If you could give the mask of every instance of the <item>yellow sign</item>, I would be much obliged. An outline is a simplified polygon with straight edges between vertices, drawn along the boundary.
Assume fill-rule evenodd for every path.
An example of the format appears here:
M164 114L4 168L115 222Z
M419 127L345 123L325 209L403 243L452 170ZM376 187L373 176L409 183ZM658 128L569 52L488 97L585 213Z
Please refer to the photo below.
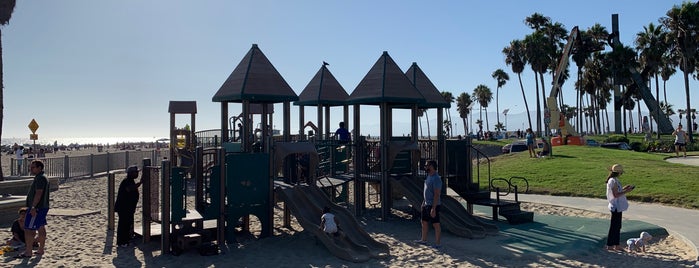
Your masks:
M38 134L30 134L30 140L38 140Z
M32 120L29 124L28 126L30 130L31 130L33 134L37 132L36 131L39 127L38 123L33 119Z

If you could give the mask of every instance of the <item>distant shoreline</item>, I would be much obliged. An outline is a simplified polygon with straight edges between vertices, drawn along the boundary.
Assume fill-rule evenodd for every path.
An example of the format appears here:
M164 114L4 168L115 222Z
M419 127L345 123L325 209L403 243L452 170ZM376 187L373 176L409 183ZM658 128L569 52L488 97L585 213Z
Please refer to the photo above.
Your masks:
M53 146L54 144L67 146L72 145L90 146L109 145L113 145L125 143L127 144L150 143L154 143L163 137L79 137L57 138L52 138L40 139L35 142L27 138L19 138L13 137L11 138L1 138L0 143L3 146L11 146L16 143L20 145L30 145L35 144L45 146Z

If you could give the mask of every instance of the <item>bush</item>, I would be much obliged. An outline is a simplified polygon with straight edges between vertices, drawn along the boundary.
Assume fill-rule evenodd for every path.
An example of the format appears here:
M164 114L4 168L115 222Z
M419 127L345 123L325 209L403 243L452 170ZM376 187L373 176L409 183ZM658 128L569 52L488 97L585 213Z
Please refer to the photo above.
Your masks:
M648 147L649 147L647 143L637 142L634 142L630 143L630 148L631 146L632 150L639 152L644 152L648 151Z
M629 139L626 136L618 134L613 134L615 135L611 135L604 141L607 142L624 142L629 143Z

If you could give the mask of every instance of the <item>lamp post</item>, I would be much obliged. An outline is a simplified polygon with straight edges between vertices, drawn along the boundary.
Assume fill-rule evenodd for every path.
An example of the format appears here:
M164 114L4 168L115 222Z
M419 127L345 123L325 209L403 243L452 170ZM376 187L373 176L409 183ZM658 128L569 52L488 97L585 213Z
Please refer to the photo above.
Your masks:
M505 130L507 133L507 115L510 109L508 108L509 109L504 109L503 112L502 112L505 117Z

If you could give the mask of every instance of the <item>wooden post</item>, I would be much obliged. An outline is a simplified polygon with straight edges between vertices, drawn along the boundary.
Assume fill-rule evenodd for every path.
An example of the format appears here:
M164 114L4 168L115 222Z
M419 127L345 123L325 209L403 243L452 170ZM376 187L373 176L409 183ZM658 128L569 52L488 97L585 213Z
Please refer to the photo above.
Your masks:
M111 173L108 173L108 201L107 199L108 205L108 230L114 231L115 229L115 208L114 204L115 198L115 174Z

